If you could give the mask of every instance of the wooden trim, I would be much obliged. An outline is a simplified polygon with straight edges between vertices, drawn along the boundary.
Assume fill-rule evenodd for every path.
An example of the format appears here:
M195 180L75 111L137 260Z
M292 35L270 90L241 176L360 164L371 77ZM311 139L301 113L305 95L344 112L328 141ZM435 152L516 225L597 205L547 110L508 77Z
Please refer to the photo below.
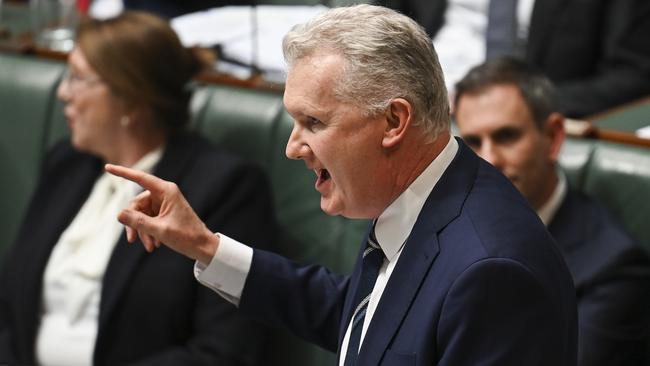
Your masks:
M593 132L593 137L602 140L615 142L650 148L650 139L643 138L639 137L634 134L628 132L624 132L608 129L596 128Z

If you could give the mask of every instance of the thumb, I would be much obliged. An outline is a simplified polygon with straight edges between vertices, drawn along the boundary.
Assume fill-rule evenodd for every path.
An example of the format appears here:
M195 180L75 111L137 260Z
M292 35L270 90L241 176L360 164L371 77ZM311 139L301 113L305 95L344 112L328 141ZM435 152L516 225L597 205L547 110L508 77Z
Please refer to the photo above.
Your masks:
M128 227L136 231L140 234L145 234L152 237L158 241L162 241L160 237L161 232L155 218L138 211L127 208L121 211L118 216L118 221Z

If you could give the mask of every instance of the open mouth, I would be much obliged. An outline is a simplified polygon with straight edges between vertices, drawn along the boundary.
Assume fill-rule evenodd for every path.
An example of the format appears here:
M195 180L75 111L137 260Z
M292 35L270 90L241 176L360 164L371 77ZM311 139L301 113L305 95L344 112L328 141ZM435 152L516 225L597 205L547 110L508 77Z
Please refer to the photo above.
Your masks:
M326 182L330 180L330 176L329 172L325 169L320 169L315 171L317 175L318 179L317 178L316 186L317 188Z

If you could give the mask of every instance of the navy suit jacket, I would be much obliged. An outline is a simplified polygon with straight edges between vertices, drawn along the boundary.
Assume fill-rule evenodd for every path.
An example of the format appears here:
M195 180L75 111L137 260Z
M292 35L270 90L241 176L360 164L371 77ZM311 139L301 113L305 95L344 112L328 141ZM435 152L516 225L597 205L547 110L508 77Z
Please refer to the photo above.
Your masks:
M644 250L625 233L612 219L603 207L581 193L570 190L549 226L549 230L557 241L573 277L577 293L579 324L579 366L623 366L648 365L644 360L646 349L644 340L647 333L650 315L650 266L648 257Z
M526 60L546 74L558 87L558 101L563 112L571 117L583 117L643 97L650 94L650 44L647 40L650 30L650 0L536 0L533 9L526 52ZM397 9L412 17L425 27L430 35L435 35L443 24L447 0L382 0L384 4Z
M265 334L264 327L240 315L233 306L196 281L192 271L194 262L163 246L149 255L138 242L129 246L123 234L113 251L103 279L99 313L99 325L94 354L94 365L171 365L257 365ZM53 247L86 200L104 165L95 157L75 151L67 141L54 148L47 158L42 176L15 243L2 266L0 276L0 365L33 365L41 302L43 273ZM260 169L222 151L216 150L201 138L189 135L172 138L153 173L159 177L176 182L190 203L209 228L237 237L246 237L254 246L272 241L275 234L268 183ZM256 222L256 230L250 230L250 222Z
M360 365L439 365L452 366L475 365L537 365L572 366L576 364L577 326L575 292L570 274L551 236L521 195L503 175L479 158L460 140L459 152L434 188L421 211L380 300L360 350ZM338 350L352 313L352 298L359 280L361 263L360 258L351 276L337 275L320 266L302 266L267 252L255 249L252 265L241 299L240 308L253 316L287 327L295 333L332 351Z

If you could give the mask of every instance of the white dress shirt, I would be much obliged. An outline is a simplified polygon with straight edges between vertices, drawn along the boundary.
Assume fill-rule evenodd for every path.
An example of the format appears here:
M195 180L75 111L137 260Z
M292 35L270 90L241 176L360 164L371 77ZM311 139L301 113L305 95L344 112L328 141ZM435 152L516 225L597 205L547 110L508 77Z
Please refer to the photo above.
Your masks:
M567 179L563 172L558 169L557 173L558 177L558 182L552 194L546 202L542 206L537 212L538 215L544 224L547 227L555 216L565 198L567 193L568 187Z
M42 366L91 366L97 332L100 298L103 276L116 243L123 231L123 226L116 219L118 214L141 189L137 184L104 172L96 181L88 198L71 223L61 235L50 256L43 276L42 312L36 340L36 356L38 364ZM147 154L132 167L136 169L150 172L162 156L162 147Z
M453 92L455 84L468 72L470 68L485 61L486 45L485 35L487 30L489 0L448 0L444 23L433 39L433 43L443 70L448 91ZM525 42L528 37L528 32L534 4L534 0L518 0L517 9L517 17L518 27L517 38Z
M451 136L449 142L439 155L419 176L378 218L375 227L376 238L384 253L386 258L381 268L372 292L363 326L360 344L362 344L366 332L391 274L397 263L404 245L428 196L457 153L458 149L458 142ZM198 281L217 292L227 300L238 305L252 261L253 249L220 233L220 245L210 264L206 266L197 261L195 265L195 275ZM350 325L348 325L341 349L339 364L343 365L350 333Z

